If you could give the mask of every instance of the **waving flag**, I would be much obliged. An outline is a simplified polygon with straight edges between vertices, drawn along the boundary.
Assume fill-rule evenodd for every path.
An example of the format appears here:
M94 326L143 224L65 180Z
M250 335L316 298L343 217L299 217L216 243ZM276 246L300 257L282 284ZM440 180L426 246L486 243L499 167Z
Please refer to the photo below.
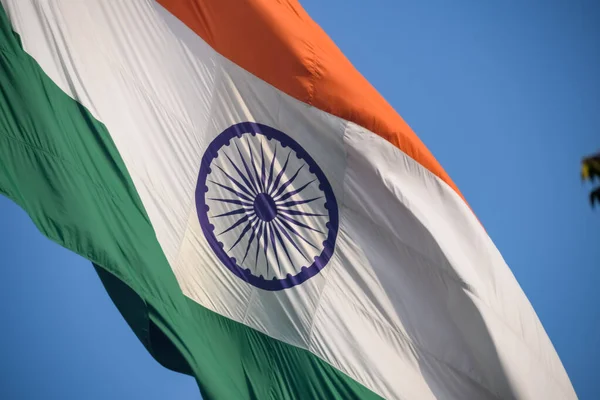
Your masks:
M364 79L295 0L0 0L0 191L23 207L46 236L92 261L115 303L147 349L165 366L195 376L204 399L572 399L576 397L563 366L536 315L505 262L449 177L404 121Z

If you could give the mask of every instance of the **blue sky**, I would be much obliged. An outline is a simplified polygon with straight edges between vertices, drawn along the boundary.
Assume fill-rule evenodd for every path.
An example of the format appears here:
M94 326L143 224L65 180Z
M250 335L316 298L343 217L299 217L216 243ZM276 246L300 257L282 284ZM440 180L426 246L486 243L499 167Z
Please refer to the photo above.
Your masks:
M579 181L580 157L600 149L600 2L593 0L540 0L495 2L423 0L409 2L397 0L301 0L303 5L353 62L414 129L454 179L505 258L532 303L557 350L581 399L600 399L600 289L600 209L593 212L586 201L590 186ZM0 198L0 324L0 399L199 399L194 379L166 370L153 360L126 325L103 290L90 264L42 237L24 213L6 198Z

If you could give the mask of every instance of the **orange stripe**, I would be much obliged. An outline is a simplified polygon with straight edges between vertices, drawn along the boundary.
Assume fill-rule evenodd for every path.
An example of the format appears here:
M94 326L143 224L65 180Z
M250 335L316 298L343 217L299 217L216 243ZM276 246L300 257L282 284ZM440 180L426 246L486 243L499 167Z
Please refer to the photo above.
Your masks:
M407 124L359 72L352 65L330 38L309 16L296 0L156 0L189 27L218 52L246 70L291 96L324 111L357 124L379 135L400 149L449 185L464 199L461 193L435 158Z

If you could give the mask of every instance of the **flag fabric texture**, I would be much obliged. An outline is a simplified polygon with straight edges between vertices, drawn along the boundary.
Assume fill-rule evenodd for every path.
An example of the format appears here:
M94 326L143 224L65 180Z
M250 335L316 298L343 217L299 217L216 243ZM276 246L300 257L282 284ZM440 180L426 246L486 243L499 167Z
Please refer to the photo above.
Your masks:
M92 261L112 299L140 340L162 365L195 376L204 399L576 399L568 377L542 325L509 268L447 174L404 121L351 64L295 0L0 0L0 191L22 207L46 236Z

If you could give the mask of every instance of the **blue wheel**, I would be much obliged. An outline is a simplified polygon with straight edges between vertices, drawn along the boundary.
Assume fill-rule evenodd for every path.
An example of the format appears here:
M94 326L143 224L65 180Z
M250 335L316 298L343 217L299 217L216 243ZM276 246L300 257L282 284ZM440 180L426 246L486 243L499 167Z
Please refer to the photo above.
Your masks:
M337 203L332 189L325 175L309 154L292 138L280 131L262 124L246 122L231 126L215 138L208 147L202 159L196 191L196 204L200 225L207 241L221 263L237 276L252 285L265 290L275 291L293 287L304 282L319 273L329 262L334 252L339 222Z

